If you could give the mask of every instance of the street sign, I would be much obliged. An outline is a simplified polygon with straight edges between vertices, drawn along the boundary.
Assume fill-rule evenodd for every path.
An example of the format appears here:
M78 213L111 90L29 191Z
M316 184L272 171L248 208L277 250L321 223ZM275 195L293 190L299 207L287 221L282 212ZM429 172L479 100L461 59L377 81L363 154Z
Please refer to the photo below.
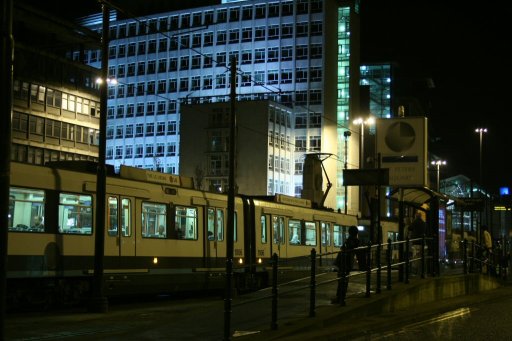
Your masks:
M428 185L427 178L427 117L397 117L399 118L382 119L378 119L376 129L377 153L380 157L380 165L384 168L389 168L389 185L411 187L411 186L424 187Z
M346 186L373 185L378 185L385 186L389 185L389 169L385 168L381 168L379 169L343 169L343 184Z

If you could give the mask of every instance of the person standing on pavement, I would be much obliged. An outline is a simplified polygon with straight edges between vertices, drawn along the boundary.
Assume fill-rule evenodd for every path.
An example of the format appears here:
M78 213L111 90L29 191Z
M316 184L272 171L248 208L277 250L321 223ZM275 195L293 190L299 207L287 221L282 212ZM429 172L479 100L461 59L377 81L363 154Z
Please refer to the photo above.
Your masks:
M358 230L357 226L349 226L349 236L342 247L335 260L334 264L338 269L338 275L339 279L336 297L331 300L334 303L341 303L344 299L346 295L348 287L348 277L354 266L354 258L356 257L358 261L363 262L363 257L359 256L363 253L359 250L354 250L360 246L360 241L358 237ZM361 268L362 264L359 265Z
M492 238L490 234L486 225L482 225L481 228L483 235L483 257L482 264L483 262L482 271L486 274L489 269L489 267L493 265L491 265L492 249L493 245L492 242Z
M422 217L421 211L417 210L415 214L415 218L409 226L409 238L413 239L412 244L412 258L416 259L421 257L421 250L423 241L426 231L426 224ZM419 268L418 264L421 264L417 261L413 261L413 264L412 268L413 272L418 272Z

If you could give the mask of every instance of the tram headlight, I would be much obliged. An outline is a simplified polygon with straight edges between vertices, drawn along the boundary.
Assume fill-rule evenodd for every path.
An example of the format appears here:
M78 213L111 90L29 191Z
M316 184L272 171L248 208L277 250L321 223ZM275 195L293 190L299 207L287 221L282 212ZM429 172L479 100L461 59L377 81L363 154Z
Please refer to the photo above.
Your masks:
M154 265L158 264L158 257L154 257L153 260L153 264L156 264Z
M258 264L262 264L262 259L260 258L258 258L258 262L257 260Z
M239 258L238 262L241 266L244 262L243 261L243 258Z

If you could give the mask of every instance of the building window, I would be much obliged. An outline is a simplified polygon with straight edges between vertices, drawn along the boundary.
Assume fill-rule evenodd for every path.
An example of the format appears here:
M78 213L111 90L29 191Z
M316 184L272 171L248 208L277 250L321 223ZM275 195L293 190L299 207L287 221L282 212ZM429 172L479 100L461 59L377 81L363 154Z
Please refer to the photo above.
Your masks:
M189 56L185 56L180 58L180 70L188 70L189 68Z
M213 32L206 32L203 37L203 47L212 46L213 44Z
M279 74L277 70L269 70L267 76L267 84L277 84L279 81Z
M146 145L145 150L145 157L153 157L154 155L154 146L152 145Z
M188 91L189 89L189 81L187 77L183 77L185 78L180 78L180 91Z
M135 127L135 137L143 137L144 133L144 124L142 123L137 123Z
M257 41L261 41L265 40L266 36L266 28L263 26L259 27L256 27L255 29L254 36L254 40Z
M263 5L256 5L255 8L255 19L259 19L267 17L266 16L266 4L261 4Z
M226 43L226 31L218 31L217 34L217 45L225 45Z
M212 55L210 54L204 54L203 57L203 68L211 68L212 66Z
M320 151L321 149L321 140L320 136L311 136L309 140L310 148L309 150L312 151Z
M212 76L210 75L203 77L203 89L212 89Z
M218 74L220 75L216 75L216 88L225 88L226 86L226 75L224 74Z
M300 175L303 174L303 162L300 160L295 160L294 174L296 175Z
M166 156L176 156L176 143L172 142L172 143L167 144Z
M225 23L227 20L227 9L218 9L217 12L217 18L216 22L219 23Z
M199 33L197 34L193 34L192 37L192 48L200 48L201 46L201 34Z
M143 155L143 145L141 144L137 144L135 147L135 157L137 158L141 158Z
M126 117L133 117L134 115L134 110L135 108L133 103L129 104L127 104Z
M279 39L279 26L277 25L270 25L268 29L268 40Z
M310 58L313 59L321 59L322 57L322 45L320 44L314 44L312 45L311 46L311 54Z
M252 20L253 16L253 10L252 6L244 6L242 9L242 20Z
M159 80L158 82L157 93L159 94L166 93L166 80Z
M296 48L296 52L295 56L296 60L303 60L308 58L308 46L306 45L297 45Z
M252 27L245 27L247 28L242 28L242 42L251 42L252 40Z
M239 43L239 29L229 30L229 43L231 44L235 44Z
M273 47L268 49L268 53L267 57L268 57L267 61L270 62L275 62L279 61L279 47Z
M219 52L218 54L217 52L216 58L217 66L226 66L226 53L224 52Z
M265 61L265 49L263 48L261 49L256 49L255 52L254 63L264 63Z
M167 52L168 46L168 38L161 38L163 39L159 39L159 52Z
M169 72L176 71L177 71L177 58L170 58L169 61Z
M137 116L144 116L144 111L145 107L144 103L138 102L140 103L137 103L136 117Z
M301 23L297 23L296 26L296 37L307 37L308 35L308 29L309 25L308 22L303 22Z
M281 84L287 84L292 83L293 78L293 74L291 69L282 69L281 74Z
M132 158L133 156L133 146L131 145L127 145L125 149L125 158Z
M169 121L167 124L167 135L176 135L177 131L177 126L176 121Z
M159 136L165 135L166 122L157 122L157 128L156 135Z
M157 106L157 115L161 115L166 113L166 102L164 101L158 101Z
M125 138L132 138L133 136L133 125L130 124L125 126Z
M313 36L321 36L322 34L322 22L320 21L315 21L311 23L311 33L309 33Z
M199 69L201 66L201 55L197 54L199 55L196 55L192 56L192 63L191 68L194 69Z

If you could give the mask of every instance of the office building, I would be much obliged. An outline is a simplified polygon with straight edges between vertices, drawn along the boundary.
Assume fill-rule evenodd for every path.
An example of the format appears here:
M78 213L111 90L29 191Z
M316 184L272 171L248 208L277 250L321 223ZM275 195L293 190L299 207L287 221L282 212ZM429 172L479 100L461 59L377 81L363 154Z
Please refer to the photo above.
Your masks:
M109 66L109 77L117 79L117 84L109 87L107 142L107 162L118 168L122 164L172 173L180 173L180 137L179 124L182 104L216 103L229 101L230 81L229 66L233 57L237 62L237 100L269 100L290 108L295 114L295 139L289 142L301 153L295 153L293 164L294 173L290 183L295 195L300 196L302 188L302 170L305 153L320 152L332 156L325 159L324 166L334 186L325 205L332 208L344 208L345 193L342 183L342 172L345 158L344 131L352 130L350 114L358 111L359 71L359 21L357 1L315 0L275 1L246 1L230 1L215 5L154 14L136 18L117 19L113 16L110 23ZM351 168L358 168L358 139L354 137L349 140L348 161ZM98 49L85 52L85 63L100 67L100 57ZM96 31L101 30L101 15L83 19L82 24ZM356 214L359 204L355 201L349 204L349 211ZM357 198L358 188L352 187L354 194L351 198ZM267 178L269 188L271 179Z
M83 28L21 4L14 4L13 33L15 39L13 77L13 102L11 160L21 162L40 164L50 161L69 160L86 160L93 161L98 159L100 103L98 86L95 81L99 74L98 69L65 58L67 51L78 46L99 46L96 35Z

